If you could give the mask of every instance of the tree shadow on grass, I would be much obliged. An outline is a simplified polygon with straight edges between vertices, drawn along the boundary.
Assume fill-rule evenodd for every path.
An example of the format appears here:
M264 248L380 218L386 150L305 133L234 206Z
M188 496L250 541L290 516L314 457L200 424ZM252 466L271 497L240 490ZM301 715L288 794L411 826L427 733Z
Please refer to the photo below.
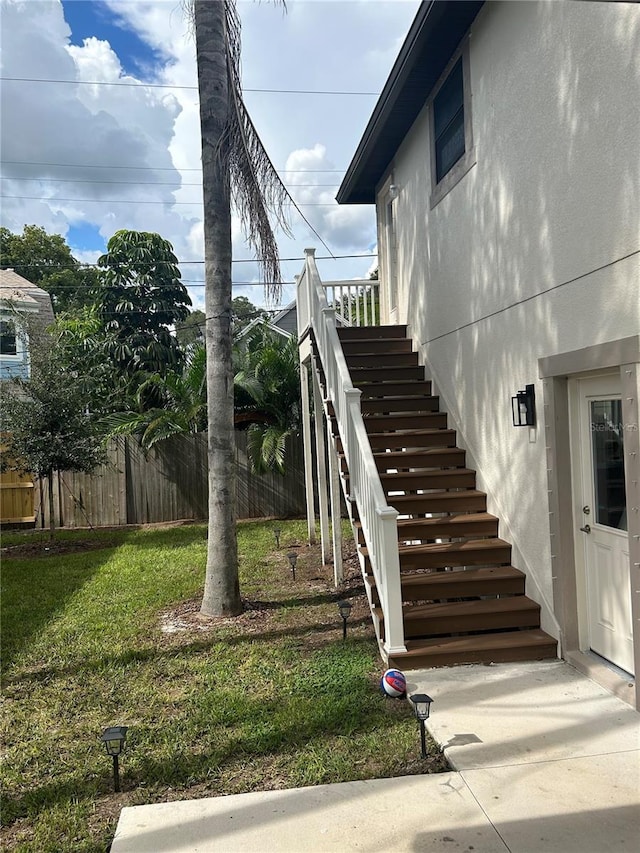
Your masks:
M63 557L59 554L27 559L19 558L3 559L1 578L2 668L3 684L5 683L12 665L23 651L27 650L32 641L45 627L62 613L70 599L99 572L101 568L111 557L112 550L106 543L103 550L92 550L89 555L82 553L72 553ZM126 535L117 541L119 546L126 539Z
M84 673L104 672L110 669L120 670L133 664L183 656L210 653L217 645L235 646L247 643L266 642L318 634L323 635L314 642L314 649L340 642L342 627L335 622L328 623L316 623L267 631L234 635L220 634L200 640L164 647L152 646L141 649L133 649L114 655L107 653L98 658L86 659L68 666L33 669L15 676L7 676L4 682L4 686L46 682L53 678L78 676ZM364 643L373 649L373 640L367 637L358 639L350 638L346 642L352 646L358 643ZM370 620L366 617L350 621L351 629L370 625Z
M398 713L389 713L388 703L375 695L365 675L344 679L331 701L320 701L301 679L291 695L271 698L244 696L242 702L234 705L232 723L222 724L208 706L194 706L188 724L195 735L189 749L177 750L174 744L185 743L184 718L145 723L131 730L121 764L123 792L149 786L185 790L186 795L194 785L207 785L209 795L227 793L224 780L216 782L236 761L244 766L250 760L254 782L247 787L265 786L270 760L290 757L290 786L309 783L300 777L300 763L307 749L316 761L324 755L328 766L335 746L333 738L354 739L389 730L397 724ZM6 826L22 817L33 816L57 804L93 800L112 791L111 764L105 754L97 772L89 776L73 771L58 778L50 779L17 795L3 797L3 810ZM346 773L352 778L361 778L361 772L354 768ZM410 719L410 709L399 708Z

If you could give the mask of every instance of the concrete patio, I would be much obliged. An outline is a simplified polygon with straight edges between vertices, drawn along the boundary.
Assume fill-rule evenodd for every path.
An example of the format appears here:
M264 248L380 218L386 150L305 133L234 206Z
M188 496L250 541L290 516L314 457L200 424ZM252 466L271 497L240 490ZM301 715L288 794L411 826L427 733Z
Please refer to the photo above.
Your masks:
M469 666L409 673L409 692L427 692L434 698L429 728L435 740L442 745L454 771L449 773L376 780L123 808L111 853L224 853L258 850L264 853L322 853L332 851L452 851L483 853L599 853L637 850L640 833L640 714L563 661L490 666ZM416 749L420 743L416 726Z

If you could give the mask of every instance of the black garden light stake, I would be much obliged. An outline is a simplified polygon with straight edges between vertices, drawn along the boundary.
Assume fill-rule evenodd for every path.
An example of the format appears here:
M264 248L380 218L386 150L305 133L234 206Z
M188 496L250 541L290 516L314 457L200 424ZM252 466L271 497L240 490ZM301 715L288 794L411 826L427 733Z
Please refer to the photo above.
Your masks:
M280 546L280 538L281 530L279 527L275 527L273 530L274 535L276 544L276 547L279 548Z
M422 758L427 758L426 740L425 721L430 717L430 706L433 701L431 697L425 694L412 694L409 698L413 705L416 717L419 721L421 738L421 746Z
M119 763L119 756L123 749L126 739L127 727L122 726L106 728L101 735L101 739L105 746L108 755L112 756L113 762L114 788L115 792L120 792Z
M346 639L347 633L347 622L352 608L352 604L348 601L344 600L337 603L340 615L343 621L343 641L347 640Z
M296 552L291 552L287 554L287 555L291 568L293 578L294 582L296 578L295 575L296 565L298 556Z

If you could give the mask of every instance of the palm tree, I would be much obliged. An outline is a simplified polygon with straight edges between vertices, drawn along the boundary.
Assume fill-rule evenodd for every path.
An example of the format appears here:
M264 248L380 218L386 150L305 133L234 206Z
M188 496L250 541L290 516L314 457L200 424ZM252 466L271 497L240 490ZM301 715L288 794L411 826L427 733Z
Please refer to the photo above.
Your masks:
M235 415L236 425L248 425L248 442L247 447L253 471L260 474L270 471L285 472L286 439L300 427L301 399L298 350L296 338L283 339L264 325L255 327L234 349L235 375Z
M202 153L205 253L205 299L207 363L209 495L207 568L201 612L206 615L237 615L242 609L239 587L236 530L233 383L231 317L232 278L231 200L244 224L249 242L256 250L267 282L281 281L277 247L268 212L272 211L281 224L285 222L284 209L287 193L263 147L242 100L240 72L240 24L234 0L194 0L192 7L199 83ZM273 285L274 295L279 297L279 285Z
M109 414L102 419L101 426L108 437L123 435L138 435L143 449L148 450L161 440L177 434L198 432L207 428L206 376L206 354L204 346L195 346L187 351L182 372L170 371L164 376L152 373L137 389L138 406L137 411L126 411ZM147 405L149 399L156 400L156 405L150 409Z

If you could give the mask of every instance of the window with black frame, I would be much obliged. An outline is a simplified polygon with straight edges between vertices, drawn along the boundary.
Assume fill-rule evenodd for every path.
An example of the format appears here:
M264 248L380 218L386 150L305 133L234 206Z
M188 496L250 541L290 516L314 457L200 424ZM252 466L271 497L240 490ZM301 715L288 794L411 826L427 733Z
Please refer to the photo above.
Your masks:
M0 321L0 355L11 356L17 355L17 340L15 324L12 320L4 319Z
M465 133L463 68L461 56L433 100L433 118L435 153L435 162L436 182L439 183L465 153Z

